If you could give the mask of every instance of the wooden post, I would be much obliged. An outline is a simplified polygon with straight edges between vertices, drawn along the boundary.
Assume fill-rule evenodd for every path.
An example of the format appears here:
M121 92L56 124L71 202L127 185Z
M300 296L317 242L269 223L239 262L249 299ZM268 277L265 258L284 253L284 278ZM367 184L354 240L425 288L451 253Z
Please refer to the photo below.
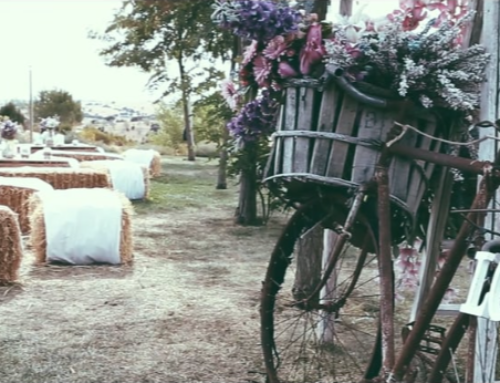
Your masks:
M483 84L480 115L480 120L496 121L499 117L500 102L498 97L499 87L499 72L500 68L499 59L500 31L500 0L491 1L484 1L481 39L481 43L486 46L487 50L491 55L491 60L486 74L488 81ZM474 383L487 383L495 381L495 368L498 350L497 341L497 323L489 321L483 318L478 318L477 325L475 353ZM481 143L479 147L479 160L493 160L498 149L498 141L489 140ZM499 220L498 213L490 213L485 217L484 227L499 233ZM498 136L498 132L493 128L481 128L479 132L480 136L491 135ZM498 210L498 200L500 194L498 190L490 206ZM487 234L486 239L493 239L493 235Z

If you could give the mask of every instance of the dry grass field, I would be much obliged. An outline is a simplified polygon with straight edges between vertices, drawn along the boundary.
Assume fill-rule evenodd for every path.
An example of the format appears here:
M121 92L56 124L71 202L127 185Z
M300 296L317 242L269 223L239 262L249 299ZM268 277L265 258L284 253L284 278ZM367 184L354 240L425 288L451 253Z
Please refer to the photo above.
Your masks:
M132 267L88 267L36 266L28 247L22 265L20 285L0 287L0 383L108 383L263 382L259 337L258 303L260 287L272 247L285 221L284 217L273 219L266 228L236 227L232 221L238 189L233 183L228 190L215 190L216 164L202 159L194 163L172 158L163 162L164 175L152 182L151 201L135 204L136 214L134 218L135 262Z

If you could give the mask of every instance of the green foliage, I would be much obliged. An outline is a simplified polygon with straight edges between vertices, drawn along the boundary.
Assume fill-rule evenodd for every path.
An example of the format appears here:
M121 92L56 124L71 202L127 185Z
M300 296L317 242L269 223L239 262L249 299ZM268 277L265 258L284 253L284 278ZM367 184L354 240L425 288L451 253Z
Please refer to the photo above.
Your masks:
M79 136L79 138L86 142L98 143L102 143L107 145L126 146L132 143L123 136L116 135L100 131L99 129L93 126L88 126L83 129Z
M184 124L182 116L182 107L178 104L173 106L169 106L162 104L159 108L156 118L160 123L160 129L157 134L153 135L150 140L151 143L174 149L176 151L180 150L184 143L183 136Z
M34 105L35 116L37 119L50 117L57 115L60 117L61 125L66 125L73 126L81 122L83 118L83 114L80 102L74 101L71 94L62 90L53 90L49 91L41 91Z
M20 124L24 124L25 120L25 117L21 111L16 106L13 102L9 102L0 108L0 115L9 117L10 120L16 122Z
M219 150L228 140L227 123L233 115L233 111L229 107L219 91L216 91L202 98L194 104L194 128L197 140L201 140L217 144L216 145Z

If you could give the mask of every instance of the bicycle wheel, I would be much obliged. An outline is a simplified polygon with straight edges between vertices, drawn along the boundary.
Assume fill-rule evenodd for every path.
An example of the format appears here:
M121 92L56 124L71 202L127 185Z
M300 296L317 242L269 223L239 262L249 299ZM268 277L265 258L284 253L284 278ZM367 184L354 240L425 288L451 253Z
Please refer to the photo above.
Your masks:
M294 295L294 268L297 261L292 255L296 241L302 233L319 224L332 229L343 225L349 212L342 202L334 200L315 202L297 211L277 242L271 257L261 294L261 338L265 364L269 383L316 382L352 382L367 381L378 376L381 365L381 347L379 325L379 303L380 299L375 235L371 226L361 213L357 215L354 225L349 231L352 236L331 256L335 257L334 278L330 279L320 295L306 299L297 299Z

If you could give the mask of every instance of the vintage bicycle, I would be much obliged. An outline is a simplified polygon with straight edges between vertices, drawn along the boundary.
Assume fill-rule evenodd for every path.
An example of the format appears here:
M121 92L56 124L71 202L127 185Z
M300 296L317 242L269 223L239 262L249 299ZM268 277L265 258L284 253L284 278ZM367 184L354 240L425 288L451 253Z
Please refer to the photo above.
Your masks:
M454 121L448 117L420 109L404 101L389 98L349 83L337 69L329 67L326 79L291 82L286 90L264 180L274 192L296 208L273 250L261 292L261 343L268 383L309 382L392 382L452 382L471 381L475 346L474 339L476 316L459 311L452 323L436 315L440 303L470 248L494 253L500 251L498 243L485 242L483 226L488 205L500 183L500 153L489 162L473 160L444 153ZM396 300L393 245L417 236L424 236L428 227L429 196L433 194L432 178L455 169L481 177L480 186L454 239L453 245L414 321L409 322L409 303ZM334 243L329 256L319 263L309 259L310 271L295 266L302 261L293 255L297 240L319 227L333 231ZM494 272L494 262L489 262L486 277L490 282ZM479 299L483 301L490 285L485 282Z

